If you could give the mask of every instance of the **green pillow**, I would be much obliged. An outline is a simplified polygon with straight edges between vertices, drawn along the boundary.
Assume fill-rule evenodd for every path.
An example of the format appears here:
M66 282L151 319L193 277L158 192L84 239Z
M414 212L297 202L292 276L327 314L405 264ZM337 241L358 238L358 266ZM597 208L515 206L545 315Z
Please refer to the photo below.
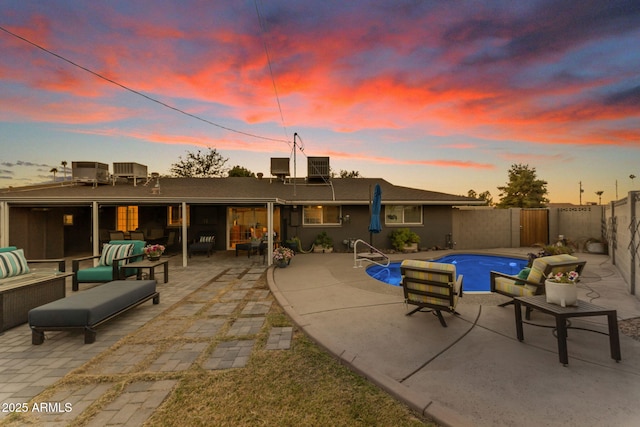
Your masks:
M527 267L523 269L518 273L517 278L520 279L526 280L528 277L530 272L530 268L528 267ZM524 285L525 283L519 280L518 280L514 283L517 285Z

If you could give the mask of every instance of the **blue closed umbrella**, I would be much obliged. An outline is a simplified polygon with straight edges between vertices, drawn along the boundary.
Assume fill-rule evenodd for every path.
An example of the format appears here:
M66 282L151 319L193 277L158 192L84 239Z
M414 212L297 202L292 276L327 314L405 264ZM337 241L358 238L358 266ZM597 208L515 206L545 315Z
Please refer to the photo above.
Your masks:
M382 193L380 185L377 183L374 189L373 199L371 207L371 217L369 227L368 229L370 233L370 244L373 245L372 238L374 233L376 234L381 232L382 228L380 220L381 206Z

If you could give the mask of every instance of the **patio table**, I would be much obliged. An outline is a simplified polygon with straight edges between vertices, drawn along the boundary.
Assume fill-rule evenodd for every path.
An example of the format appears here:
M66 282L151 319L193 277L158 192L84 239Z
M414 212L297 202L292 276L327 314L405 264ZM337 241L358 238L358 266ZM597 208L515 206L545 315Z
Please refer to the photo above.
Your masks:
M608 322L608 332L611 357L618 362L621 360L621 354L616 310L607 309L578 299L576 306L562 307L559 305L547 303L545 294L531 297L518 297L514 298L516 328L518 341L524 340L521 306L525 306L553 316L555 318L557 334L557 342L559 357L559 361L564 365L568 365L567 332L567 322L568 318L598 316L607 316Z
M126 264L120 267L121 274L121 278L125 277L123 271L125 269L138 268L137 278L139 281L142 277L141 269L149 269L149 279L154 281L155 277L155 268L163 265L164 271L164 283L167 283L169 279L169 266L168 268L169 257L162 257L158 260L151 261L153 260L146 259L139 261Z

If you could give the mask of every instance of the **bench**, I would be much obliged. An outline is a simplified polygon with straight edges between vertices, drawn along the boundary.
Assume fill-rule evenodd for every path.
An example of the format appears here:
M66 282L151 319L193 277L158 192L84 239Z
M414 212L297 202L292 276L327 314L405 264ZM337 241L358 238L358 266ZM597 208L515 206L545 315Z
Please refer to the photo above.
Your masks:
M65 279L73 274L65 272L65 262L61 259L37 260L28 260L24 259L23 251L13 247L0 248L4 269L0 283L0 332L1 332L27 322L29 310L52 301L65 297L66 291ZM34 268L34 264L52 263L58 268ZM13 263L11 274L6 269L8 259L12 259Z
M153 304L159 304L159 294L156 290L156 280L129 281L125 280L116 280L72 295L68 297L37 307L29 311L28 316L29 324L32 331L32 345L41 345L44 341L44 331L84 330L84 344L94 343L96 336L96 327L153 298Z

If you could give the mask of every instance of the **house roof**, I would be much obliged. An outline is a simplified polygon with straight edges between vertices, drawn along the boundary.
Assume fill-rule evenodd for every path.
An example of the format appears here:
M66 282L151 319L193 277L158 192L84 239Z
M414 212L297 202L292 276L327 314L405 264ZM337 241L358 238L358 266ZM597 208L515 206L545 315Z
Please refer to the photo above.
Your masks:
M19 203L35 203L72 204L92 202L105 203L167 204L184 202L191 203L222 203L229 204L273 202L277 204L369 204L372 190L376 183L381 185L383 204L397 203L431 205L479 205L485 203L474 198L393 185L385 180L377 178L334 178L327 182L309 182L302 178L295 180L289 179L233 177L221 178L168 178L162 177L145 183L139 181L135 187L131 181L95 186L75 183L45 185L29 187L0 189L0 201Z

